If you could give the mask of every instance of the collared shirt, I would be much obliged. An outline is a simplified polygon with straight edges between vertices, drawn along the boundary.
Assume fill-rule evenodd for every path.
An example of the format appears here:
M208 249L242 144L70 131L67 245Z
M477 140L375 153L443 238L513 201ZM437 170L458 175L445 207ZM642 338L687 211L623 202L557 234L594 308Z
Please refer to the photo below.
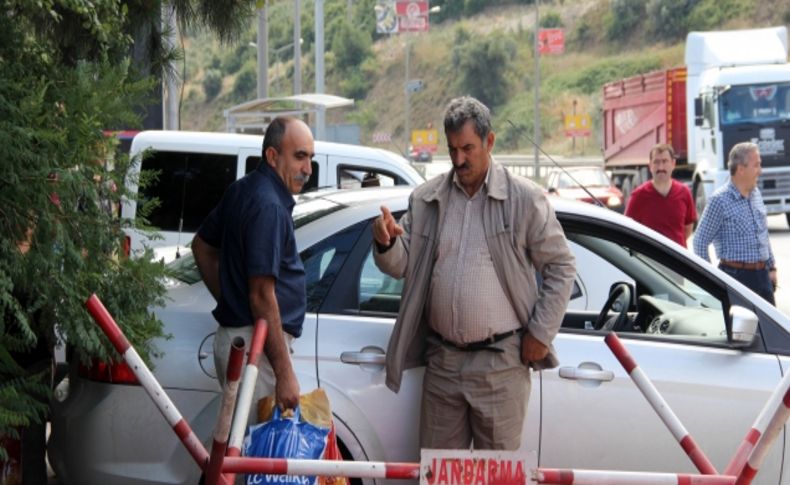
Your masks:
M694 223L697 219L696 209L689 189L679 181L672 179L670 189L665 196L657 191L652 181L647 181L634 190L631 194L625 211L625 215L658 232L686 247L686 226Z
M489 172L482 187L470 198L454 178L440 234L436 260L433 271L429 301L430 327L447 340L460 344L481 341L496 334L520 328L519 320L497 276L486 240L483 223L483 212L488 193Z
M694 236L694 253L709 261L708 247L712 241L717 255L721 259L746 263L765 262L767 267L772 268L775 264L770 245L767 223L767 212L758 189L753 189L748 197L744 197L738 190L731 181L727 185L717 190L708 202Z
M305 272L296 244L292 215L295 200L277 173L267 163L262 163L257 169L232 184L226 191L221 201L202 224L197 234L210 245L220 249L219 271L221 298L213 312L214 317L221 326L239 327L254 324L249 302L249 277L270 276L276 280L275 291L283 329L294 337L300 336L306 308Z

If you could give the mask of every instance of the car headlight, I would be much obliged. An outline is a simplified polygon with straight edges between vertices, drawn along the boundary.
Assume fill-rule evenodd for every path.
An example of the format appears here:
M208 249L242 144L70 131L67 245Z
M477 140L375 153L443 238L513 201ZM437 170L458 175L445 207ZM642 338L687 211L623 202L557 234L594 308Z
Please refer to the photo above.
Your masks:
M618 207L622 205L622 201L620 197L616 196L610 196L607 202L607 205L609 208Z

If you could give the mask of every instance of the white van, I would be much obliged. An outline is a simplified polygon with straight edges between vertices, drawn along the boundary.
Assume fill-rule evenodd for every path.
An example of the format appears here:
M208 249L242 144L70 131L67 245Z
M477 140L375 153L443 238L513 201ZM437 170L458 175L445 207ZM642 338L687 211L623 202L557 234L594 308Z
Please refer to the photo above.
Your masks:
M177 131L144 131L137 134L132 141L130 155L134 161L127 184L132 193L138 193L138 177L141 169L158 171L158 180L146 187L138 196L139 201L125 200L121 210L122 218L135 221L138 205L154 198L159 199L159 204L147 217L150 224L158 229L159 238L152 239L148 233L133 228L126 231L127 252L134 254L147 246L155 250L155 258L169 261L184 250L207 215L218 204L227 186L260 165L263 137L259 135ZM375 186L418 185L425 180L402 156L386 150L352 145L315 141L316 155L312 163L312 176L303 190L314 190L322 188L355 188L373 181Z

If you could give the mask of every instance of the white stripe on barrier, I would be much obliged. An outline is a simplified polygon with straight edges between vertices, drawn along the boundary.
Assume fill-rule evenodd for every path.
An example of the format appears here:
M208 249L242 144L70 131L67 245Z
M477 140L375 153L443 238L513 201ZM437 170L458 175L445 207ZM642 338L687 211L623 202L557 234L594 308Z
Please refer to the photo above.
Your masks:
M579 485L719 485L731 485L735 483L735 477L718 475L700 475L678 474L647 472L606 471L596 470L552 470L538 468L533 475L538 484Z
M244 436L248 421L258 374L258 369L256 365L246 365L239 391L235 414L228 443L228 448L236 448L240 450L242 445Z
M154 402L158 407L170 426L174 426L183 418L175 406L134 348L129 346L123 357L134 373L140 383L148 392Z
M631 376L636 385L643 393L650 404L670 431L677 441L680 441L689 434L679 419L672 411L668 404L660 394L657 389L648 378L644 372L639 366L632 371Z

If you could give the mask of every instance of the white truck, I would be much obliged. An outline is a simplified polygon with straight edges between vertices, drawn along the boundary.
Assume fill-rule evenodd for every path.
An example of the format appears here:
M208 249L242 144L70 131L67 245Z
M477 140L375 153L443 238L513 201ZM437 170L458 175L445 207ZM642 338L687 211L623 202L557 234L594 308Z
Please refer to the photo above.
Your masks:
M647 164L650 147L659 141L674 146L679 162L674 176L690 184L700 216L712 192L730 179L726 161L730 150L737 142L752 141L760 146L763 172L758 185L769 214L786 213L790 225L790 158L786 148L790 140L790 65L787 61L788 39L786 26L760 29L689 33L686 40L685 66L636 76L606 84L603 89L603 132L605 165L627 197L632 189L648 178Z
M151 232L129 227L125 232L125 246L127 254L137 254L146 247L152 248L156 259L171 260L183 252L204 219L220 200L225 190L231 183L260 165L263 136L257 135L178 131L151 131L139 132L132 141L130 153L134 163L127 179L127 188L137 196L137 200L124 200L121 209L121 217L135 222L140 205L156 197L158 204L146 217L149 223L157 229L155 238ZM320 141L316 141L311 178L304 191L325 188L353 188L369 184L383 186L420 184L425 180L402 156L382 149ZM138 181L141 170L158 172L156 181L138 192Z

